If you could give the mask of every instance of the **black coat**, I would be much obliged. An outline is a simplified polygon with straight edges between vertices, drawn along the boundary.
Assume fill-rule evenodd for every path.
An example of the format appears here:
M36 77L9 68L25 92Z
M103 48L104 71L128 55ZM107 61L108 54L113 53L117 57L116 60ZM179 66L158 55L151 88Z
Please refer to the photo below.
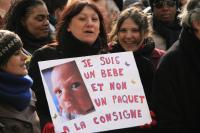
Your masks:
M33 96L30 103L27 107L27 108L22 111L17 110L11 106L7 104L4 104L0 103L0 133L40 133L39 119L38 118L35 107L35 102L36 100L33 93L32 92L32 96Z
M146 46L146 49L137 51L138 52L133 52L133 54L135 58L136 63L140 76L141 80L144 90L148 103L150 103L151 99L150 97L151 93L152 83L155 70L153 64L149 58L147 58L151 56L150 55L153 50L154 49L149 47L147 48ZM121 52L125 52L125 51L121 46L119 43L117 44L116 44L111 48L110 52L112 53ZM149 50L146 50L147 49Z
M23 46L24 49L27 50L30 54L34 53L34 51L40 48L45 45L53 42L53 38L51 34L53 33L48 33L50 34L46 37L41 38L37 38L24 29L21 30L23 31L19 32L19 35L24 45Z
M37 109L38 115L40 119L41 129L48 122L52 122L51 118L44 89L39 69L38 63L39 61L43 61L57 59L67 58L84 56L93 55L101 53L100 41L98 38L95 43L91 46L80 41L72 35L70 34L71 35L67 37L58 44L51 44L37 50L34 52L33 56L29 65L29 73L30 77L34 80L32 88L36 95L37 101L36 105Z
M200 87L200 40L191 32L187 29L183 29L179 40L173 45L162 59L160 64L156 73L153 89L153 96L152 94L153 101L153 107L157 117L159 131L162 133L167 132L167 133L171 132L176 133L186 133L193 132L193 129L199 130L198 125L199 127L199 119L200 107L199 109L200 101L199 93Z
M133 52L133 53L136 63L138 69L142 84L144 89L145 95L146 96L149 107L150 109L151 103L151 97L152 83L154 75L155 70L153 65L151 61L147 58L145 53L142 49L141 51ZM106 132L117 133L126 133L130 132L139 133L149 133L151 129L143 129L139 127L135 127L137 128L131 128L119 129L110 131L106 131ZM121 46L119 43L113 46L110 51L112 53L121 52L125 52L125 51ZM149 52L153 50L151 47L148 51L150 51Z

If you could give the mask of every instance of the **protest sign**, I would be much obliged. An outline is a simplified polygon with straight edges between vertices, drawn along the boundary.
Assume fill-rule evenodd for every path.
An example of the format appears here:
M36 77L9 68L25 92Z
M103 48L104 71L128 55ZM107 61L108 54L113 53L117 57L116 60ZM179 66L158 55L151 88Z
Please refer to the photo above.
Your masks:
M39 65L46 94L52 119L54 124L56 133L67 132L65 133L74 132L97 132L117 129L137 126L152 122L143 88L137 68L134 57L132 52L122 52L120 53L106 54L73 58L54 60L39 62Z

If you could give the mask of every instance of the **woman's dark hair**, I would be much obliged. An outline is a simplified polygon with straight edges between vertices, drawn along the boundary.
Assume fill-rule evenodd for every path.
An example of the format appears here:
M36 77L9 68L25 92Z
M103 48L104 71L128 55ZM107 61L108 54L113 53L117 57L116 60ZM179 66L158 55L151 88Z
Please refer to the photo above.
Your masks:
M73 3L72 3L69 5L65 6L65 7L62 13L60 20L58 20L57 29L57 34L56 38L59 43L62 42L62 41L65 36L67 32L68 34L67 28L68 28L71 21L73 17L79 14L83 9L83 8L87 6L93 9L98 15L100 22L100 31L99 35L101 42L101 48L103 49L107 49L107 35L105 30L103 18L100 12L96 6L94 4L86 2L87 1L77 1Z
M59 8L62 9L68 1L69 0L43 0L45 3L47 7L50 14L53 15L57 8L58 10Z
M24 28L22 24L23 17L24 19L29 13L29 12L32 8L38 6L36 5L41 5L46 4L41 0L16 0L11 6L5 17L5 22L4 29L12 31L16 33L21 36L23 33L24 35Z
M55 15L56 10L59 10L57 9L62 10L63 10L64 6L67 4L68 0L43 0L45 3L47 7L49 14L49 19L50 23L54 26L55 26L57 22L56 18L57 19Z

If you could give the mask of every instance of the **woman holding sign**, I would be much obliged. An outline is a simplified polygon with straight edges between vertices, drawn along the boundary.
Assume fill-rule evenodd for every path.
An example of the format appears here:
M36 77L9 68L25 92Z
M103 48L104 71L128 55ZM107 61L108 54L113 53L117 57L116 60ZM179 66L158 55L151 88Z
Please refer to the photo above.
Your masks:
M106 33L104 27L103 19L101 14L95 5L82 1L74 1L64 8L60 21L58 19L57 34L57 43L53 45L49 45L36 51L33 56L30 63L29 70L30 76L34 79L33 89L35 92L38 100L37 105L38 113L41 121L41 125L43 132L49 132L52 128L52 122L47 102L38 65L38 61L42 61L54 59L68 58L72 57L76 57L106 53L108 48L107 45L107 38Z
M155 49L155 45L152 40L149 36L150 30L150 25L148 21L148 15L144 13L138 9L130 8L127 9L123 11L122 11L119 17L110 34L110 42L109 44L110 48L110 52L118 52L133 51L133 52L138 69L142 83L147 100L147 101L150 107L151 105L151 91L153 78L156 67L160 58L164 53L165 52L157 49ZM125 129L124 132L126 132L130 131L133 129L127 129L127 131ZM134 131L136 130L134 127ZM154 120L153 123L151 124L154 124Z

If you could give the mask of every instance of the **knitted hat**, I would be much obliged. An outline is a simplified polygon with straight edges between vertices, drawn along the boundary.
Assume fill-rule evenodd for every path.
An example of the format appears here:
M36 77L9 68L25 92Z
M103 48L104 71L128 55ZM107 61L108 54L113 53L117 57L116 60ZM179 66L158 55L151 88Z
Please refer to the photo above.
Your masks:
M149 3L151 7L152 12L153 10L153 6L154 8L153 4L160 1L166 1L164 0L149 0ZM176 1L176 7L178 10L178 4L179 4L178 0L174 0L172 1Z
M0 66L5 65L9 59L15 52L21 48L22 48L22 42L18 35L10 31L6 30L0 30Z
M123 0L113 0L119 9L121 12L123 8Z

